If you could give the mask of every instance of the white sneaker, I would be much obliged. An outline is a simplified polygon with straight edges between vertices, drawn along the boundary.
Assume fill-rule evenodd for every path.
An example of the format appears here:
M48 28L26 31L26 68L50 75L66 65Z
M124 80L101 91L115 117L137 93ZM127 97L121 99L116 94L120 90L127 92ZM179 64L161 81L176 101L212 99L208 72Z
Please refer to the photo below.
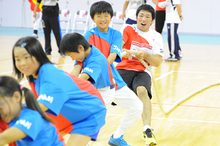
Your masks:
M36 38L38 38L38 35L34 33L32 36Z

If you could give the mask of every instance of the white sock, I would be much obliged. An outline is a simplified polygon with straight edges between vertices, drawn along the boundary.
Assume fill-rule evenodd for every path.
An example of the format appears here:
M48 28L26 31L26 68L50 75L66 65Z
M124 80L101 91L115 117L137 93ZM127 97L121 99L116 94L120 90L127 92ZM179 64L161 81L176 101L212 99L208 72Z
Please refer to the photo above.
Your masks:
M113 135L114 140L115 139L119 138L125 133L125 129L120 127L119 127L115 133Z
M143 129L145 131L149 128L150 129L152 128L148 125L145 125Z

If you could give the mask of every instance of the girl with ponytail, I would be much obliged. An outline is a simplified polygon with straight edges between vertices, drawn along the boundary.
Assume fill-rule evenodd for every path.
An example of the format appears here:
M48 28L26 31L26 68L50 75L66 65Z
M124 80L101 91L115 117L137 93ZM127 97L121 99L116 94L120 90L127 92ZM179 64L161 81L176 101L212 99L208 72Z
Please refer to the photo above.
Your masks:
M47 117L41 109L37 101L35 96L29 89L22 86L13 78L8 76L0 76L0 115L2 120L9 124L9 129L5 130L4 132L0 133L0 146L16 141L16 144L19 146L39 145L58 146L63 146L64 144L63 140L59 139L59 135L57 133L57 129L51 124L51 120ZM22 103L23 96L25 99L25 104Z

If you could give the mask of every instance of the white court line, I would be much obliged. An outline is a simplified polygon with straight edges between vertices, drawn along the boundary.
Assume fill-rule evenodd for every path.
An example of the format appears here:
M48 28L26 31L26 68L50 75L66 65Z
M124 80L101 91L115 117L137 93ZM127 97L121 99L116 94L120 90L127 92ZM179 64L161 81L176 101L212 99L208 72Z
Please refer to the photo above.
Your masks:
M6 72L0 73L0 75L4 74L13 73L13 71L10 71Z
M192 122L207 123L209 123L220 124L220 122L214 121L210 121L196 120L182 119L167 118L152 117L150 118L154 119L158 119L170 121L179 121ZM108 114L106 115L113 116L119 116L124 117L124 115L116 114Z
M156 81L170 74L174 72L175 71L171 71L155 79L155 81Z

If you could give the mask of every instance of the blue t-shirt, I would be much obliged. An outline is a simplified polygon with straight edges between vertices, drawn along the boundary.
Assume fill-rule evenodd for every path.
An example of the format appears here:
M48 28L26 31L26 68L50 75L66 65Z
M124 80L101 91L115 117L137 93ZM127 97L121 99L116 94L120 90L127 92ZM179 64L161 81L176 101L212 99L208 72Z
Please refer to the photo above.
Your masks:
M91 29L84 35L84 36L89 43L93 45L97 48L103 53L107 59L111 52L112 53L116 53L117 55L115 62L121 62L122 58L121 59L122 45L122 34L118 31L109 27L108 30L108 32L102 32L96 27ZM113 63L111 65L110 63L112 73L116 83L118 86L118 88L120 88L126 85L122 78L116 69Z
M38 95L38 102L44 104L48 109L46 112L53 116L49 118L51 118L54 120L59 131L62 131L70 133L75 133L85 135L92 135L96 134L105 123L106 109L105 105L100 93L98 91L89 81L82 80L75 76L70 75L66 73L62 70L57 68L52 64L47 63L41 66L39 70L38 78L34 80L35 85L34 89ZM58 116L58 120L55 116Z
M98 89L99 89L110 86L111 85L114 83L110 67L108 62L105 56L101 53L99 49L98 49L94 46L92 46L89 55L84 59L83 64L83 69L81 73L85 73L89 75L90 77L89 81ZM77 62L76 63L77 65Z
M64 142L59 140L59 136L58 136L56 127L55 127L49 122L48 122L42 118L42 117L37 111L24 107L22 110L18 119L15 119L9 123L9 127L15 127L21 130L28 135L24 138L15 142L19 146L40 146L44 145L51 146L64 146Z

